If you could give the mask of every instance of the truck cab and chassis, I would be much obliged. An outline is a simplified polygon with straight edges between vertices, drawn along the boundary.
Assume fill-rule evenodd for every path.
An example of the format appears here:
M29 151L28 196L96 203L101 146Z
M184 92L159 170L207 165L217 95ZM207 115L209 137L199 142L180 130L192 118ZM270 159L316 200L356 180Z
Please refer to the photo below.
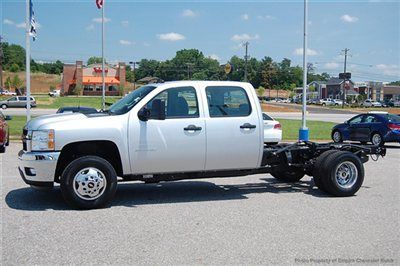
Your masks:
M297 182L305 175L313 176L315 185L320 189L334 196L350 196L355 194L362 185L364 177L363 163L369 160L369 155L385 156L385 148L371 145L360 145L327 143L321 144L305 141L292 144L264 145L262 110L255 91L250 83L215 81L183 81L146 85L132 92L106 110L93 114L59 114L43 116L33 119L26 124L23 130L23 149L19 153L19 172L25 182L35 188L53 187L54 183L59 183L63 197L72 206L85 209L98 208L110 203L116 191L118 181L142 181L149 183L187 179L242 176L260 173L269 173L283 182Z

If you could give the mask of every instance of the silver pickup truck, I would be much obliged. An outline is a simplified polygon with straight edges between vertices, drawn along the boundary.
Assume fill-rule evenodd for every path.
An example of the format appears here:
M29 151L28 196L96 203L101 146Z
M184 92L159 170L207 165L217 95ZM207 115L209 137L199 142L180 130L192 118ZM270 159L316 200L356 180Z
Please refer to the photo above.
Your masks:
M19 172L26 183L37 188L50 187L59 182L63 198L74 207L87 209L100 207L110 202L116 192L117 182L138 180L147 183L185 179L240 176L258 173L270 173L282 182L298 182L305 174L312 175L317 186L328 193L338 196L350 196L357 192L363 181L364 176L363 163L368 160L368 154L385 155L385 148L344 144L320 144L305 142L269 146L264 144L262 111L255 90L250 83L214 81L184 81L145 85L134 91L113 105L107 110L93 114L57 114L38 117L27 123L23 130L23 149L19 153Z

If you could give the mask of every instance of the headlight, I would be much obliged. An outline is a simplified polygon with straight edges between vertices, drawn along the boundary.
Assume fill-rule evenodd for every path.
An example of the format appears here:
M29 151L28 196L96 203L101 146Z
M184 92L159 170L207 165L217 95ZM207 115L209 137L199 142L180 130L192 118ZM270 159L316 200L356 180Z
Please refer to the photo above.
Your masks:
M32 131L31 142L31 150L34 151L45 151L54 150L55 146L54 141L55 141L54 136L54 130L41 130L37 131Z

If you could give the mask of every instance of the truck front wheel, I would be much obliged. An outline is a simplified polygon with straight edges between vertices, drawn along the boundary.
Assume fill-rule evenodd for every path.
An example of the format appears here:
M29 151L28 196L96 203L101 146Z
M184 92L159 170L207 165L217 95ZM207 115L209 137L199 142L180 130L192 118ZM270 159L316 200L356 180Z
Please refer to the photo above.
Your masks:
M117 176L113 167L109 162L102 158L97 156L85 156L74 160L66 167L61 176L60 185L62 194L67 203L79 209L92 209L101 207L110 202L115 194L117 186Z
M287 167L283 169L277 168L272 169L271 174L271 175L277 179L287 182L297 182L303 178L305 174L304 170L293 167Z
M363 165L361 161L357 156L350 152L344 151L337 151L337 152L330 154L324 161L320 170L320 177L323 184L323 188L329 193L335 196L345 197L354 195L360 188L363 182L364 178L364 169Z

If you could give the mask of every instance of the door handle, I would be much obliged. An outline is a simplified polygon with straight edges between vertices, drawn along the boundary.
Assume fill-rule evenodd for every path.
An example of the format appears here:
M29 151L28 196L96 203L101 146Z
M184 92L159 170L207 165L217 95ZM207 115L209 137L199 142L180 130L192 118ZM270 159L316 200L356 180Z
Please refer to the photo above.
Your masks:
M201 131L202 129L202 127L198 127L194 125L190 125L184 128L185 131Z
M256 128L256 125L253 125L249 123L246 123L240 126L241 129L252 129Z

